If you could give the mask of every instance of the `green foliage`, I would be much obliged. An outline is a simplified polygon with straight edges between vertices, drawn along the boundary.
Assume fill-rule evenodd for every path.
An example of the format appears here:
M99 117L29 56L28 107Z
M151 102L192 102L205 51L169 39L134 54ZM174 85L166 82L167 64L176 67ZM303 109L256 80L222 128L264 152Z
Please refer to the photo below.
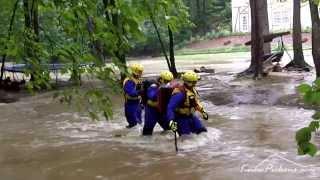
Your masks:
M193 30L194 36L199 35L204 36L207 32L214 31L219 32L217 31L225 30L230 31L231 29L231 20L232 16L231 11L231 0L185 0L186 3L189 8L189 12L191 16L191 21L196 25Z
M312 132L316 131L319 127L319 121L312 121L309 126L309 127Z
M305 94L312 91L312 87L310 85L306 84L300 84L302 85L298 86L298 90L302 95L306 95Z
M116 1L116 5L107 7L106 11L101 11L102 7L96 6L96 3L103 7L102 3L87 1L83 1L83 4L65 2L65 4L60 4L60 8L63 18L62 31L69 39L56 53L61 61L65 63L69 63L64 72L72 75L71 79L76 86L72 91L68 90L61 93L61 102L64 102L75 105L80 105L79 109L84 109L88 112L90 117L95 120L99 120L99 113L106 119L110 119L112 115L112 109L111 102L109 97L110 93L119 93L120 88L117 82L117 75L114 66L119 66L119 69L124 69L118 58L117 53L126 53L130 47L129 39L137 39L141 38L141 33L138 24L140 17L134 15L137 9L130 8L131 3L124 3L127 1ZM84 76L88 78L88 82L98 80L103 83L102 87L96 89L96 85L91 85L89 89L82 91L78 90L80 87L80 76ZM107 12L110 16L115 13L120 13L117 20L122 23L118 25L107 20L103 15ZM111 67L105 65L105 58L106 54L112 60L114 65ZM94 64L88 67L82 68L82 64ZM120 30L122 26L124 31Z
M298 147L298 154L301 155L309 154L310 156L314 156L317 152L317 148L314 144L310 142L312 138L312 134L318 130L320 126L320 111L316 110L316 111L312 117L313 121L310 122L309 126L302 128L296 132L296 140ZM320 79L315 80L312 85L305 84L301 84L298 88L298 90L303 97L305 103L306 103L313 106L317 109L319 109L318 108L320 104Z
M242 45L237 45L239 46L230 47L226 47L210 49L201 49L197 50L191 49L183 49L176 51L176 55L187 55L204 54L210 54L227 53L243 52L247 52L250 51L250 47L249 47Z
M149 4L161 31L166 32L168 25L176 34L180 33L182 28L189 25L188 17L188 11L182 0L157 0L153 1L139 0L56 0L52 1L42 0L21 0L18 6L13 23L11 37L8 39L8 31L15 1L0 0L0 51L7 55L8 59L14 63L25 63L27 68L25 75L30 78L26 86L33 94L40 90L53 88L48 63L61 63L66 66L59 72L64 76L68 76L73 83L73 87L57 93L57 97L61 102L73 105L79 105L81 110L86 110L93 119L101 117L108 119L112 116L110 94L120 94L119 73L126 73L126 65L121 56L126 55L134 47L140 47L139 43L152 41L152 45L158 44L158 40L153 35L153 26L150 26L150 13L145 4ZM96 83L85 88L81 87L83 78L86 84ZM26 15L30 15L30 24L26 23ZM29 5L26 9L24 5L26 1Z
M297 143L301 144L301 143L310 141L311 139L311 129L308 127L307 127L300 129L296 134L296 139Z
M317 151L317 147L314 144L310 143L312 135L310 134L320 127L319 126L319 122L313 121L309 126L301 129L296 133L296 140L298 147L298 154L301 155L310 154L308 155L313 156L315 155Z
M224 30L231 31L231 22L232 18L231 5L231 0L213 0L213 1L209 9L209 14L212 15L208 17L213 19L212 20L211 22L213 23L212 28L216 31L222 31Z
M231 35L231 0L224 1L222 0L199 0L200 9L197 9L196 0L170 1L156 0L147 2L152 5L154 12L157 12L157 21L162 24L159 28L161 36L166 38L167 30L164 23L169 23L175 31L175 48L178 49L185 47L189 43L200 40L211 39ZM130 53L130 54L139 56L144 55L159 55L161 50L155 31L154 31L150 22L147 21L142 24L143 32L146 38L141 41L134 43L134 47ZM170 15L164 15L163 12L158 12L160 10L166 9L170 5L174 16ZM168 44L168 39L164 38L164 44ZM153 7L157 5L157 8ZM177 21L179 22L177 27Z
M303 143L299 145L298 153L299 155L303 155L307 154L311 156L314 156L315 155L317 151L317 147L313 144L308 142L309 143Z
M112 106L112 102L108 96L103 90L104 89L94 88L86 91L80 90L77 88L73 88L73 89L66 91L62 91L55 94L54 98L58 98L61 103L67 103L67 104L76 106L79 111L84 111L84 110L88 112L88 114L92 120L100 120L101 118L102 117L108 120L113 117Z

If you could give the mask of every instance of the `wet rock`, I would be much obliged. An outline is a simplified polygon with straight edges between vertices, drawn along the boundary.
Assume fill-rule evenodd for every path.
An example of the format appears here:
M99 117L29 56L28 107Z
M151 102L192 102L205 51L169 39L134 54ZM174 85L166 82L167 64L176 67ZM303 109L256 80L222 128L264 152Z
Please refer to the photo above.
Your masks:
M282 68L278 62L273 68L273 72L282 72Z
M207 99L213 103L215 105L225 105L230 104L234 102L233 99L233 95L229 92L212 92L214 93L210 93L206 99Z
M215 70L213 69L207 68L203 66L201 66L200 69L194 69L194 72L199 73L215 73Z

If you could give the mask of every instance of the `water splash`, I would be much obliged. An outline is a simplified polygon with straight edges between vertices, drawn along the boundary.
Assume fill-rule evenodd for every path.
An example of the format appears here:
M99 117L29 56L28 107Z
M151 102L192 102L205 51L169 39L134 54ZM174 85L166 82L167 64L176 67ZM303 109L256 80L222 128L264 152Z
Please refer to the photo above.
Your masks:
M125 123L117 122L100 122L96 123L89 121L73 122L67 121L57 123L57 127L59 130L60 135L70 138L74 139L76 141L90 142L99 141L108 141L117 142L130 147L136 147L153 151L164 152L170 152L174 151L174 134L170 131L163 132L160 127L156 126L153 136L142 136L142 125L137 125L136 127L129 129L125 128ZM179 149L184 152L188 152L196 150L201 147L210 145L219 139L222 132L217 129L209 127L207 133L203 133L199 135L191 135L186 138L185 137L181 137L178 139Z

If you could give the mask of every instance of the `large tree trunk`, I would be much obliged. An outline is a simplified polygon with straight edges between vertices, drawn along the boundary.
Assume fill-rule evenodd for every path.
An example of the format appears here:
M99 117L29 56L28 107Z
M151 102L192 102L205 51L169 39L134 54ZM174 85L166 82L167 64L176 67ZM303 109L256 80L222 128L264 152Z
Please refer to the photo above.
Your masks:
M293 32L292 36L293 40L293 46L294 56L293 61L292 61L284 68L289 69L293 68L293 70L304 70L309 71L310 66L305 62L303 53L302 44L301 25L301 0L294 0L293 5Z
M263 30L263 19L265 14L261 13L265 7L266 3L262 1L267 1L265 0L250 0L251 18L251 63L248 69L247 69L243 72L239 73L239 76L254 75L255 78L260 78L262 74L262 57L264 53L264 49Z
M262 27L263 35L267 35L271 32L269 32L269 27L268 10L268 4L267 0L258 0L261 1L261 6L262 6L260 11L258 12L261 14L261 18L260 22L261 22L263 29ZM270 43L264 43L264 54L270 54L271 52L271 47Z
M263 47L264 43L263 36L263 25L261 19L263 19L264 14L259 12L262 12L265 4L263 1L250 0L251 12L252 25L251 32L252 45L251 48L252 54L251 61L253 65L254 69L254 77L257 78L261 78L262 74L262 65Z
M175 63L174 47L174 40L172 31L170 27L171 26L168 26L169 40L170 44L169 42L170 62L171 66L170 70L173 74L176 79L178 76L178 74Z
M310 8L312 23L312 53L316 71L316 75L318 79L320 76L320 24L319 13L317 4L315 4L314 0L309 0Z
M292 39L293 37L294 58L294 62L298 65L304 65L304 57L302 48L302 44L301 25L301 0L294 0L293 7L293 34Z

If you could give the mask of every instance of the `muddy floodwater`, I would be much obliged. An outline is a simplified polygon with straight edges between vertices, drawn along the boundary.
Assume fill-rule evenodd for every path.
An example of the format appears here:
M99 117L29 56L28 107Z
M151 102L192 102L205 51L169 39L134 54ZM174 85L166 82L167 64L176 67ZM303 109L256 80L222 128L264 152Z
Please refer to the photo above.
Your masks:
M313 110L305 109L297 97L295 86L303 82L311 82L314 78L314 73L301 74L297 73L276 73L261 81L235 77L234 73L245 69L249 64L248 58L250 54L240 53L226 58L224 54L217 56L188 56L187 62L184 56L179 57L177 62L179 70L194 69L203 65L216 69L216 74L201 74L201 80L197 87L210 117L204 124L208 127L208 133L192 136L187 139L178 141L179 153L175 152L173 133L162 133L160 127L156 127L154 137L141 137L141 127L137 127L131 130L125 130L126 123L120 101L115 104L115 115L113 120L108 122L94 122L83 113L75 112L68 107L52 100L52 92L30 97L21 98L17 102L6 104L0 102L0 180L86 180L133 179L173 179L236 180L261 179L265 180L276 179L288 180L303 179L320 179L320 164L319 157L298 156L294 139L296 130L309 123ZM146 76L151 76L166 68L165 61L157 59L139 61L146 67ZM320 142L320 137L315 137L313 141ZM305 55L309 61L311 55Z

